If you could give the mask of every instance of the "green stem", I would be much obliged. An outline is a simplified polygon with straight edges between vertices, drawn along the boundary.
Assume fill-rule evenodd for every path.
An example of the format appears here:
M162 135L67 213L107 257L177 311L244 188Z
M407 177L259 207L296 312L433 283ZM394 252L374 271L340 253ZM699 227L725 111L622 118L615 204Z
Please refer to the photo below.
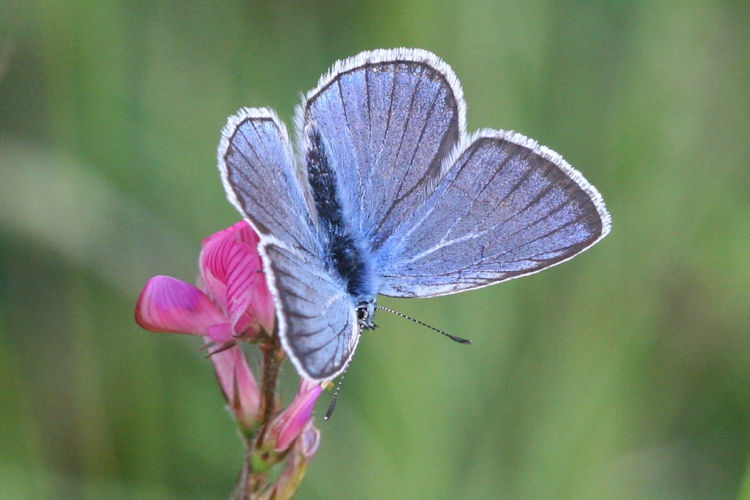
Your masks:
M263 355L262 370L262 383L261 388L262 394L260 412L262 422L266 424L277 410L276 386L281 365L285 357L285 353L280 343L278 336L272 335L260 343L259 347ZM261 431L261 439L265 430L265 426Z
M280 403L276 396L276 388L279 374L282 363L286 357L277 335L268 335L263 338L258 345L262 353L261 397L259 413L259 430L253 435L241 434L244 445L244 456L243 465L238 478L237 486L231 498L235 500L250 500L259 498L270 490L268 482L268 472L282 457L265 452L260 449L264 440L268 425L278 409Z

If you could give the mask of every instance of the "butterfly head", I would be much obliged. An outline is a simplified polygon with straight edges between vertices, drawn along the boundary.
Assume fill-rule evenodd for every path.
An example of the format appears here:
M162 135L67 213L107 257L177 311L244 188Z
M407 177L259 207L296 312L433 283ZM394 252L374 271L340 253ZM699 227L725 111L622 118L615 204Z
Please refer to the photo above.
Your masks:
M365 329L375 329L374 316L376 307L376 303L375 299L370 299L372 300L359 302L356 309L358 323L360 330Z

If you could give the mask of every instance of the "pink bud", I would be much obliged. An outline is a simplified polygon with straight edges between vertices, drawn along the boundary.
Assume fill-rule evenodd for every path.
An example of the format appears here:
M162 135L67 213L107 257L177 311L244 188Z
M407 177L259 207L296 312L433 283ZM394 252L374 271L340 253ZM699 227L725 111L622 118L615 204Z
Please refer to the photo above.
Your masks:
M317 400L322 391L322 386L317 383L306 379L302 379L299 390L293 402L280 414L271 423L269 429L269 435L272 441L275 440L274 449L278 452L288 449L290 445L300 434L312 417L312 411Z
M320 431L310 421L298 438L297 445L299 447L299 451L305 458L308 462L312 459L317 451L320 441Z
M314 427L311 421L309 421L290 451L288 459L284 469L278 479L274 487L274 494L273 498L291 498L298 488L306 472L307 466L312 459L317 450L320 439L320 431Z
M225 397L238 422L246 429L252 428L256 422L260 405L260 393L255 379L240 346L236 345L215 353L210 356L214 366L216 374Z

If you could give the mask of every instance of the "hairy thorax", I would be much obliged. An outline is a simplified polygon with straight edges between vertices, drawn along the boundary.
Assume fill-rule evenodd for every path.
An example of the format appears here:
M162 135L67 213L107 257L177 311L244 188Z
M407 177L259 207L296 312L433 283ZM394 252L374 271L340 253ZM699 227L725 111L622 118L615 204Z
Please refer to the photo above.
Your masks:
M326 265L344 282L357 310L357 317L360 328L374 328L373 318L376 304L375 274L369 259L369 249L363 239L347 223L334 169L331 164L322 138L315 127L308 127L307 132L307 146L306 163L308 178L318 217L318 224L323 236Z

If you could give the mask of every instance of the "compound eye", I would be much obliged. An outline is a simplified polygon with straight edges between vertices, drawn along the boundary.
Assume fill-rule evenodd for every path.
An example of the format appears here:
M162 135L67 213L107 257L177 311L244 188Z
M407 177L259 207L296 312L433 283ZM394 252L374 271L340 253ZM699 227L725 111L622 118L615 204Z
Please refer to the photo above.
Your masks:
M357 308L357 319L361 321L365 319L367 315L367 311L365 307L361 306Z

